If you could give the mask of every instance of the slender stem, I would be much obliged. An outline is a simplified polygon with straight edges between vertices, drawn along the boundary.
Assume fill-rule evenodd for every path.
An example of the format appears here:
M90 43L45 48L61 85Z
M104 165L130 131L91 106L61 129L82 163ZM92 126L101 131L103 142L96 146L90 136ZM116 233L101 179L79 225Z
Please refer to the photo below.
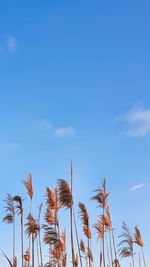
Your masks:
M32 267L34 267L34 233L32 233Z
M39 253L38 239L36 235L36 245L37 253L37 257L38 267L40 267Z
M89 238L87 238L88 240L88 254L89 254L90 247ZM90 255L88 255L89 264L89 267L90 267Z
M72 266L75 267L74 254L74 248L73 233L73 203L70 208L70 220L71 234L71 240L72 254ZM71 194L73 197L73 170L72 159L71 162Z
M86 267L88 267L88 261L87 256L85 257L86 263Z
M133 267L134 267L134 256L132 254L132 263Z
M23 229L23 212L22 210L21 217L21 243L22 257L22 267L24 267L24 263L23 265L24 259L24 242Z
M111 266L113 267L113 257L112 246L111 233L111 229L109 232L109 238L110 244L110 248L111 262Z
M80 263L81 267L82 267L82 260L80 248L79 240L78 235L77 226L76 222L74 208L73 210L73 214L75 229L76 237L78 250L80 261Z
M103 243L103 266L105 267L105 228L104 230ZM103 217L104 215L105 209L103 206ZM103 226L104 228L104 224L103 222Z
M113 228L111 228L111 231L113 243L115 256L115 260L117 260L117 255L116 248L114 235Z
M102 249L103 243L102 245L102 240L100 238L100 267L102 267Z
M14 214L13 225L13 261L15 257L15 216Z
M42 252L41 239L41 231L39 229L39 234L38 235L39 239L39 243L40 255L41 267L43 267L43 263Z
M51 266L51 243L50 245L49 258L49 266Z
M71 242L72 256L72 266L75 267L74 256L74 248L73 235L73 229L72 216L72 207L70 207L70 220L71 234Z
M146 267L146 263L144 254L143 249L144 248L141 248L142 254L144 265Z
M58 236L60 239L60 227L59 218L59 214L57 210L56 213L56 220L57 224Z
M32 237L30 235L29 240L29 255L31 255L31 241ZM32 197L30 200L30 216L32 212ZM30 266L30 260L28 263L28 267Z
M141 267L141 262L140 251L139 254L139 267Z
M110 255L109 256L109 251L108 242L107 244L107 255L109 266L111 266ZM108 265L108 264L107 263L107 265Z
M90 243L90 248L92 254L92 240L91 237L89 241ZM94 259L93 259L92 263L90 258L90 261L91 266L95 267L94 266Z

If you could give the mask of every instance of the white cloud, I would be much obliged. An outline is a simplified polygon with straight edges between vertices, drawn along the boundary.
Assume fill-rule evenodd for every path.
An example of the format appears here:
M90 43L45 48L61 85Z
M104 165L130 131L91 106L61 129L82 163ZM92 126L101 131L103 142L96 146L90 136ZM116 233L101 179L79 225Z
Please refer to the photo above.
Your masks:
M19 148L19 144L17 143L16 143L10 142L12 143L8 143L6 144L7 148L14 150L18 149Z
M18 43L16 38L13 36L10 35L6 37L6 47L9 52L11 52L11 53L16 51Z
M19 143L13 142L0 142L0 145L2 149L2 151L12 151L16 150L20 147Z
M75 133L75 129L73 127L69 126L70 127L60 128L56 129L55 133L57 137L63 138L73 135Z
M11 53L14 53L16 50L18 45L18 41L17 40L14 36L10 35L6 35L5 38L5 40L3 44L0 44L0 53L9 53L7 52Z
M39 127L43 129L48 130L52 127L52 125L48 120L44 119L45 120L41 120L38 124Z
M37 127L42 129L45 130L46 130L54 134L56 137L61 138L65 138L71 136L75 133L75 129L71 126L66 127L56 128L54 124L52 124L49 120L45 119L42 120L37 123Z
M150 134L150 109L136 109L132 110L127 114L125 118L128 123L130 124L130 128L127 132L127 134L133 137L143 137L149 134Z
M140 189L145 185L141 183L142 184L136 184L131 187L130 191L132 191L132 192Z

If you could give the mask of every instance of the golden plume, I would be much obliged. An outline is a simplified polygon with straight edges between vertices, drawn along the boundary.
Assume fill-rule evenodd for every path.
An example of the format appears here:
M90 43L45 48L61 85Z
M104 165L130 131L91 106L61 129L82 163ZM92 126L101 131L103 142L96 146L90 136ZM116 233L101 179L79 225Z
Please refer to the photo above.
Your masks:
M28 179L23 181L24 184L27 190L27 192L31 200L32 200L34 192L32 180L32 174L33 173L29 172L29 175Z

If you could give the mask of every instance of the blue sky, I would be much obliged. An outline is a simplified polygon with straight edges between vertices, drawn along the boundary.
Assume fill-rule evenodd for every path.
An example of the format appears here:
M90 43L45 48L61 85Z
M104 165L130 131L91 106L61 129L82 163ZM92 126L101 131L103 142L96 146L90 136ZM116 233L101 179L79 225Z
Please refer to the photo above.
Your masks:
M141 227L145 241L147 255L149 250L149 225L150 215L149 211L150 169L149 159L150 143L150 80L149 76L150 66L150 20L149 15L150 5L149 1L92 1L53 1L14 1L6 0L1 2L0 7L0 113L1 120L0 127L0 162L1 184L0 201L1 219L3 215L3 200L8 192L12 194L21 193L24 197L25 191L21 182L32 170L35 187L35 215L37 204L42 200L46 186L53 187L58 178L69 178L70 159L73 159L75 172L74 185L76 204L79 199L88 205L91 217L93 224L99 212L89 200L93 190L100 184L104 176L107 176L108 187L113 193L111 202L112 214L115 226L120 234L122 219L133 228L136 223ZM9 254L8 247L9 237L5 231L11 232L10 227L0 224L1 234L0 246Z

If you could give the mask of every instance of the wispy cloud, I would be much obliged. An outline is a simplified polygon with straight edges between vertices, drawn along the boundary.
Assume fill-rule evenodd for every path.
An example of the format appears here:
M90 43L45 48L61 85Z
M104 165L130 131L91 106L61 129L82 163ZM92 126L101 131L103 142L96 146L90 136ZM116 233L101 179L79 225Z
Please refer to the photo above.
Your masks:
M41 130L46 130L50 133L54 135L59 138L66 138L72 136L75 132L75 128L71 126L63 127L59 128L55 127L55 124L52 124L49 120L45 119L41 120L36 124L38 128L43 129Z
M16 38L13 36L10 35L6 37L6 47L8 51L12 53L12 52L16 51L18 43Z
M6 35L5 38L5 40L3 44L0 44L0 52L3 53L7 52L12 53L14 53L16 50L18 45L18 41L17 41L16 37L15 37L12 35Z
M56 129L55 133L57 137L62 138L68 137L73 135L75 133L75 129L73 127L69 126L69 127L60 128Z
M131 191L133 192L140 189L145 185L141 183L142 184L136 184L131 187L130 190Z
M44 119L40 121L39 120L38 126L39 128L47 130L51 129L52 125L53 124L49 122L49 120Z
M139 108L135 108L131 110L124 116L119 116L113 119L113 123L114 122L118 123L119 122L123 123L124 127L129 128L124 130L125 134L132 137L144 137L150 134L150 109Z
M133 137L143 137L149 134L150 134L150 109L133 109L135 110L131 110L126 116L126 119L130 126L130 128L127 132L127 134Z
M13 142L1 141L0 143L1 149L1 153L2 151L5 152L9 152L7 151L11 152L9 151L15 151L19 149L20 145L19 143Z
M19 143L12 142L8 142L7 144L6 142L6 146L8 149L15 150L19 148Z

